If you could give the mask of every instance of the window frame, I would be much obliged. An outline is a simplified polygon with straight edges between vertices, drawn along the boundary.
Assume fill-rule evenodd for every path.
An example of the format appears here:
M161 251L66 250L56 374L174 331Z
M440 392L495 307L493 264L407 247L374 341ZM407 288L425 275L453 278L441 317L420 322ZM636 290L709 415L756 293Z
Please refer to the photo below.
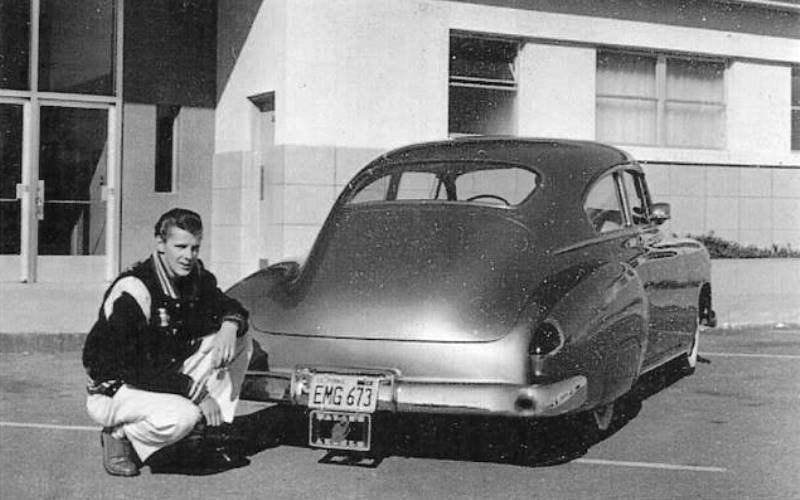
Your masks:
M647 226L651 225L652 204L649 193L644 174L638 171L630 169L622 169L615 172L618 177L619 186L625 207L624 210L626 214L627 225L635 227ZM644 222L637 223L634 219L633 206L631 202L631 195L642 202L644 209ZM628 185L623 178L626 174L630 175L632 181L632 185L635 191L632 195L628 193Z
M727 146L727 137L725 127L725 122L728 106L726 98L727 72L729 65L729 59L695 55L647 52L632 50L617 50L613 48L597 47L597 62L595 66L596 76L599 71L599 62L602 54L635 56L654 60L655 66L653 75L655 91L655 97L614 93L607 93L595 92L595 109L597 113L598 103L603 99L608 99L655 103L655 143L629 142L625 140L612 140L613 143L638 146L693 149L725 150ZM717 106L722 114L719 145L682 145L670 144L667 139L667 103L691 104L705 106ZM670 60L680 60L694 62L719 64L722 68L721 75L723 90L722 101L716 101L673 99L668 98L668 66Z
M18 255L12 255L13 263L0 262L0 267L15 268L7 273L0 273L4 276L16 273L20 281L32 283L42 280L61 279L71 274L67 271L79 269L83 272L89 264L103 279L112 280L120 270L120 233L122 155L121 151L122 137L123 43L124 39L123 0L113 0L113 31L111 55L112 66L111 70L112 90L109 94L80 93L40 90L41 28L42 0L30 0L27 15L29 29L26 34L27 52L26 68L28 80L23 84L0 88L0 102L23 105L23 175L18 190L21 206L21 247ZM102 187L101 200L106 204L105 229L105 252L103 256L69 256L65 261L61 256L57 267L43 266L39 261L52 258L38 253L39 220L37 212L41 198L38 191L41 114L42 109L49 106L107 110L108 159L105 183ZM102 259L103 265L97 266L95 259ZM56 275L49 269L59 269Z
M459 137L481 135L485 132L474 132L454 130L450 127L454 121L453 116L454 111L451 100L453 96L453 89L492 92L497 92L508 95L510 100L511 116L507 117L510 132L496 131L487 133L512 133L516 128L514 121L516 114L518 82L517 73L517 61L523 42L513 37L500 37L475 33L451 31L449 38L448 75L448 137ZM514 46L514 55L511 61L506 61L510 78L506 79L500 78L478 77L455 74L452 62L454 58L453 45L453 39L470 39L480 41L503 43Z
M582 197L582 209L589 225L596 236L604 236L608 234L633 228L648 227L654 225L651 219L652 207L652 202L644 173L628 165L623 165L603 173L589 183ZM586 209L586 203L593 189L610 176L614 187L616 200L622 222L621 226L607 231L602 231L598 229ZM623 176L627 174L631 176L633 188L637 191L633 195L643 202L645 210L645 220L639 223L635 222L631 203L628 193L627 185Z

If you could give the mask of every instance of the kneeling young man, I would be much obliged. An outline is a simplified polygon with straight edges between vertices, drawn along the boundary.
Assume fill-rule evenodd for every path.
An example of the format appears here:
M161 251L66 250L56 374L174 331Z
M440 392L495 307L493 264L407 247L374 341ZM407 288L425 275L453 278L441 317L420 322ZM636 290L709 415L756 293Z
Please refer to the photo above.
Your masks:
M87 407L90 417L104 427L101 435L104 468L112 475L132 476L139 473L139 464L145 462L153 453L186 437L201 422L213 427L233 421L239 391L252 351L252 342L247 332L247 311L235 300L227 296L218 288L215 276L204 268L198 256L202 235L202 221L197 213L177 207L162 215L155 226L156 249L151 256L120 275L105 293L97 321L88 335L83 352L83 363L89 376Z

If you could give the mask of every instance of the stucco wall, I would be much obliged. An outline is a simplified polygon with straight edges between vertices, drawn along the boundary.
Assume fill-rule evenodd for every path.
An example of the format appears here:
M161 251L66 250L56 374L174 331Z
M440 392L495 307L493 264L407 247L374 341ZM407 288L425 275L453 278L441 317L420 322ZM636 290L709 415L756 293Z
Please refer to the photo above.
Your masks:
M449 27L457 29L573 43L664 50L770 61L800 63L800 40L773 36L762 36L746 33L716 29L706 29L621 19L546 12L534 10L500 7L493 5L482 5L458 2L442 2L448 9ZM664 5L664 9L676 10L673 6ZM533 3L528 6L535 8Z
M776 244L800 248L800 168L775 168L716 166L668 165L651 164L644 167L654 200L672 203L672 220L665 224L665 230L681 235L706 233L712 231L718 236L743 243L766 247Z
M211 260L222 280L233 280L253 270L260 260L275 260L306 254L334 200L351 175L379 153L397 145L447 136L448 31L438 2L396 2L388 0L264 1L219 100L216 119L214 178L213 182L215 249ZM259 145L259 111L246 97L274 90L275 94L274 148L264 152Z
M220 42L221 53L217 54L226 82L220 92L215 118L213 171L211 185L212 213L210 221L213 232L213 250L209 260L222 285L226 286L253 270L259 259L264 257L260 242L266 223L258 199L261 191L263 155L258 142L260 111L247 97L274 91L276 99L284 94L284 77L286 22L286 0L262 0L256 14L248 11L249 31L244 37L240 33L236 17L220 14L218 28L219 32L236 32L236 41ZM276 108L282 109L282 105L276 102Z
M575 139L595 139L595 83L596 51L592 48L573 47L528 43L520 52L518 58L518 135L568 138Z
M125 101L147 104L155 103L213 108L216 95L215 67L217 2L204 1L190 2L167 2L160 0L138 0L124 2L124 47L123 80Z
M302 0L290 2L287 12L286 86L283 98L278 96L277 143L358 147L391 147L411 142L444 137L447 132L448 29L441 3L387 0Z
M800 38L798 27L800 20L800 13L787 9L776 9L767 2L704 0L694 0L681 2L677 8L661 0L589 0L579 1L549 0L538 0L534 2L523 2L519 0L453 0L458 2L510 7L515 9L607 18L618 20L637 21L643 23L690 27L712 30L732 31L755 34L793 38Z
M156 193L154 187L156 107L149 105L127 104L124 109L122 184L121 215L121 250L120 263L123 268L148 255L153 250L153 226L159 215L169 209L178 206L195 210L204 217L205 227L201 257L207 259L212 250L213 230L209 224L211 213L211 167L213 155L213 109L182 108L177 133L178 142L177 189L174 193Z
M258 111L248 97L270 91L276 91L276 99L283 95L286 33L285 11L287 0L263 0L260 9L252 22L249 34L239 52L227 82L219 97L215 118L215 152L220 153L235 151L250 151L253 146L253 125ZM228 30L227 17L220 17L218 31ZM228 59L229 54L218 54L218 58ZM280 112L283 107L279 102L276 107Z
M800 291L796 285L800 280L800 259L714 259L711 267L713 304L720 326L749 324L800 323Z
M448 122L448 49L451 30L517 37L526 40L517 62L516 130L518 134L591 139L595 137L595 47L606 46L734 58L727 73L726 149L714 150L623 146L646 165L656 197L673 203L673 219L667 228L680 233L714 231L726 237L759 244L784 243L800 244L800 204L797 171L785 167L800 166L800 155L789 151L789 63L800 63L800 41L791 38L645 22L635 16L627 20L502 7L508 2L452 2L428 0L264 0L220 97L216 117L213 224L218 231L214 259L230 277L247 272L261 259L274 260L306 252L339 189L337 167L343 154L359 158L347 164L360 166L378 153L402 144L446 137ZM259 148L259 111L246 97L270 91L275 91L274 149L263 151Z
M282 238L273 237L269 239L264 257L272 262L289 257L298 257L306 254L341 190L354 174L384 150L377 149L322 146L304 146L287 145L276 147L271 153L265 207L269 212L269 235L282 234Z
M379 149L315 146L279 145L266 151L263 160L264 176L260 177L254 156L245 152L229 152L216 155L214 165L214 188L213 203L220 220L215 229L216 241L212 258L212 265L221 285L226 286L257 269L264 261L273 263L286 259L302 258L307 254L337 196L355 173L383 151Z
M727 149L734 151L790 151L790 121L791 71L789 67L741 62L733 62L726 72L727 104Z

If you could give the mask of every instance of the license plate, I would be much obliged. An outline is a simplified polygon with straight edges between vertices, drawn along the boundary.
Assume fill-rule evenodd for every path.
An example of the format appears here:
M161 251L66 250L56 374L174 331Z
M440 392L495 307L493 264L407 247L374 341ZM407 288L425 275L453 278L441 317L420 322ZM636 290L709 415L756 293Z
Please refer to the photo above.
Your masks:
M371 415L363 413L333 412L329 411L315 410L310 412L309 421L309 445L321 448L360 451L370 451L371 442Z
M312 377L308 401L309 408L324 410L335 410L349 412L373 413L376 409L379 390L380 379L376 377L325 373L316 373Z

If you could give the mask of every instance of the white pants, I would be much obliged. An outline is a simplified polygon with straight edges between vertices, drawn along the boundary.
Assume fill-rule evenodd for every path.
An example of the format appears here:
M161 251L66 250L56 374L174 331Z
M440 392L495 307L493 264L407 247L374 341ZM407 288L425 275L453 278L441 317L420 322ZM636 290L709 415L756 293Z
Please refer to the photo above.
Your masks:
M100 395L89 395L87 401L87 410L92 419L105 427L118 428L130 440L140 459L144 461L153 453L165 446L175 443L190 433L202 416L199 407L187 398L179 395L146 391L124 385L111 397ZM211 351L213 335L205 336L198 351L184 362L182 372L197 380L207 375L206 386L210 395L218 402L224 422L233 421L240 390L253 349L251 337L247 334L237 339L235 359L225 368L213 368Z

